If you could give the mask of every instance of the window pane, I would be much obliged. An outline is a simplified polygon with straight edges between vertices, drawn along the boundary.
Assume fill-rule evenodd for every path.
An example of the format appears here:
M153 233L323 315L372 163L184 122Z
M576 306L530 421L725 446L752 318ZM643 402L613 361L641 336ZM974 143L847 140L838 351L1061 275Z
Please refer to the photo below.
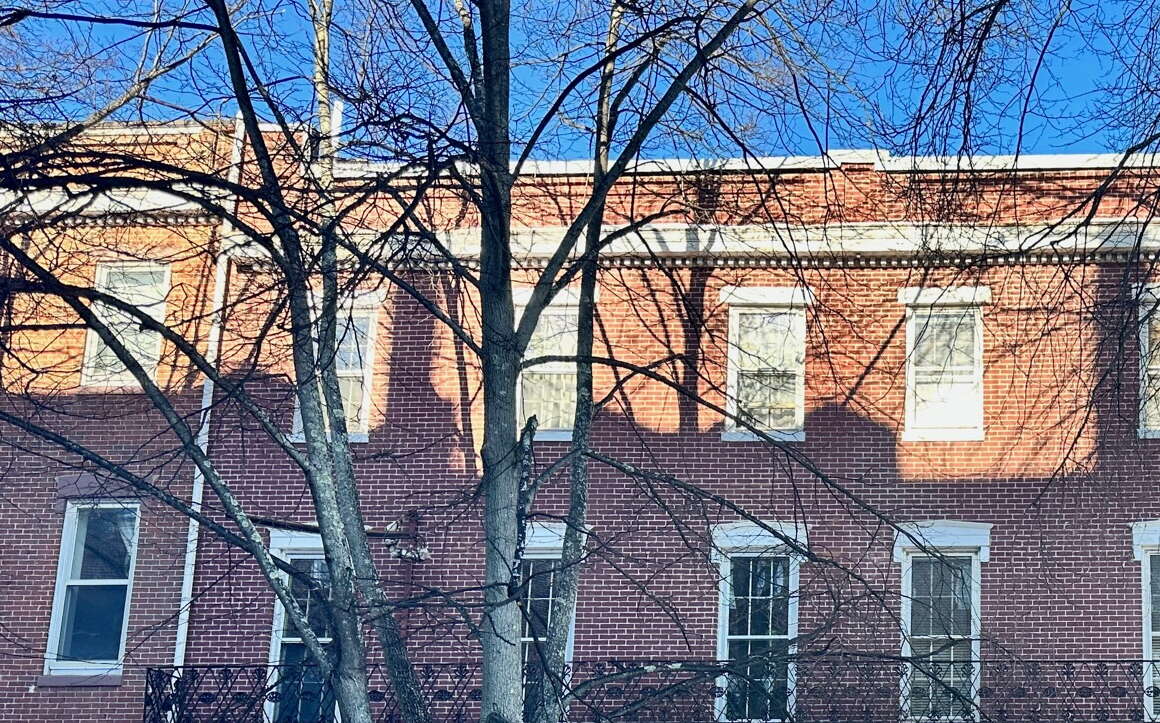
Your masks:
M1160 374L1150 370L1145 372L1144 382L1142 391L1143 397L1142 402L1145 424L1148 428L1160 428Z
M575 356L577 347L576 335L578 311L575 307L547 308L541 314L528 346L526 358L533 358L543 356Z
M943 428L974 427L978 422L979 393L977 381L973 379L963 381L940 379L927 382L927 375L916 372L914 387L915 421L919 426Z
M165 269L158 267L131 267L109 266L101 268L98 274L98 288L105 293L134 306L158 321L163 321L165 294ZM95 303L94 311L146 371L152 371L159 361L160 334L142 329L140 318L109 305ZM85 365L94 377L102 381L131 381L127 370L114 353L94 332L90 332L94 341Z
M366 356L369 350L368 345L370 318L369 314L346 314L340 313L338 320L338 336L336 350L336 370L341 371L351 371L362 370L365 366Z
M804 325L800 314L786 311L743 311L738 313L737 324L738 334L736 356L739 370L778 370L795 372L801 368L804 362L802 354Z
M353 376L339 376L338 381L343 406L344 416L348 431L361 431L364 427L363 407L365 386L364 377L360 374Z
M77 512L77 526L70 575L72 579L128 579L130 570L136 520L136 510L120 508L80 508Z
M791 429L797 426L798 375L793 373L745 371L741 370L737 376L737 391L738 415L761 429Z
M317 665L309 659L304 645L299 643L282 643L278 687L278 698L274 719L278 723L328 723L335 720L335 703L331 688L325 684Z
M910 718L934 717L973 718L975 685L975 662L972 658L972 647L969 641L952 641L942 640L918 642L912 645L913 664L910 670L909 691Z
M1160 555L1151 555L1149 561L1149 574L1151 605L1151 622L1153 634L1160 635ZM1153 658L1160 657L1160 648L1153 648Z
M329 598L330 580L325 560L317 558L297 558L290 561L292 566L302 574L310 577L320 589L312 590L305 580L295 577L290 580L290 592L304 613L312 630L319 638L330 638L330 630L326 607L326 602ZM299 639L299 634L287 615L283 628L283 636L287 638Z
M71 586L67 588L57 657L64 660L116 661L120 655L120 643L124 620L127 586L123 584Z
M1147 366L1152 367L1160 367L1160 308L1155 309L1151 309L1149 317L1147 321L1148 327L1147 342L1148 340L1147 358Z
M784 640L732 640L729 645L729 660L741 661L728 676L726 694L726 720L759 720L784 719L788 717L788 642Z
M972 308L949 312L941 312L919 315L914 318L915 343L914 341L914 367L934 371L961 368L973 369L976 363L975 322L975 312Z
M540 640L546 638L555 591L555 574L553 560L524 560L523 565L523 578L524 584L521 602L521 610L523 618L522 635L527 640L535 639Z
M574 421L575 399L575 374L571 372L547 372L528 370L523 373L521 378L522 412L525 418L536 416L541 430L564 430L572 428Z

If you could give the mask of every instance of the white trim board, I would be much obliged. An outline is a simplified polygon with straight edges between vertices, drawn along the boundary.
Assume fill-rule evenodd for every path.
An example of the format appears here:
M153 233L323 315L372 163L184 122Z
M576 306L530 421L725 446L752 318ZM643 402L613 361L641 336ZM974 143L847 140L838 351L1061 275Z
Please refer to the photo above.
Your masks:
M992 523L987 523L947 520L932 520L899 524L893 548L893 561L901 563L911 554L924 554L918 542L924 547L935 552L960 551L977 551L980 562L988 562L990 558L991 535Z
M813 305L815 297L810 287L766 287L724 286L719 293L719 302L723 304L782 307L797 307Z
M991 303L991 290L989 286L955 286L953 287L908 287L900 288L897 293L898 303L909 306L964 306L985 305Z
M1160 224L1137 219L1101 218L1086 224L1076 222L987 224L983 225L894 221L808 225L794 225L782 223L739 225L654 224L626 233L608 245L602 255L606 258L647 253L663 255L761 255L790 258L831 257L837 255L902 256L916 255L1064 253L1134 249L1160 250ZM513 253L518 257L547 257L557 249L567 229L547 226L512 229ZM480 246L480 227L466 227L440 232L440 239L457 258L477 257ZM604 226L604 235L624 230L622 226Z
M768 520L762 520L760 525L748 520L717 523L712 528L713 545L716 551L726 554L736 552L763 552L787 554L793 552L793 547L786 541L791 541L801 549L808 549L808 532L806 527L797 523Z

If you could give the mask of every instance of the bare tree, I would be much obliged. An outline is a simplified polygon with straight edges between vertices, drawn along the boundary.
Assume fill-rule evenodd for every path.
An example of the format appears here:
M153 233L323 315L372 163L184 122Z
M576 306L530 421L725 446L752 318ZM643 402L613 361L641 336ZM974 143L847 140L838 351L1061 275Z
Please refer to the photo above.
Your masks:
M891 68L919 72L929 90L903 118L888 116L847 68L859 55L835 52L878 35L882 10L846 3L772 5L758 0L682 3L646 8L617 0L553 8L513 8L510 2L239 4L213 0L114 16L101 6L30 5L4 11L0 25L27 49L5 74L3 186L7 398L0 420L47 444L84 469L95 469L189 516L193 538L201 529L251 556L334 693L344 721L370 721L368 648L382 655L401 709L409 722L431 719L397 616L419 594L398 598L375 556L362 504L340 362L349 331L349 298L368 290L388 289L420 307L468 356L482 383L479 487L460 491L462 506L481 500L485 565L473 590L433 591L478 638L482 657L482 719L557 721L584 693L569 680L565 647L584 565L611 545L588 531L590 465L631 477L690 549L711 550L704 533L720 510L764 526L748 506L667 471L619 459L590 445L591 420L634 380L647 380L755 435L782 467L811 478L876 539L903 532L894 516L742 412L722 404L721 371L689 351L688 339L663 338L661 358L644 360L605 349L594 302L602 255L628 246L664 281L693 338L713 342L703 287L663 267L645 231L670 218L708 225L727 217L806 224L809 210L780 196L777 169L765 168L752 151L792 115L802 120L793 131L829 152L814 122L825 112L844 138L911 150L973 152L980 127L964 99L977 87L995 26L1014 36L1002 3L911 26L912 36L887 36ZM68 373L26 353L21 336L54 334L50 316L65 318L64 327L91 330L147 398L170 438L169 457L189 466L213 497L213 514L198 496L173 492L127 461L71 437L52 400L72 393ZM154 198L223 223L221 234L172 240L129 255L193 260L224 277L232 263L256 267L250 288L221 279L222 293L162 319L91 284L84 269L93 253L115 251L113 242L54 235L95 212L124 216L127 193ZM304 479L329 570L330 651L291 589L295 581L319 591L320 584L273 555L259 527L289 524L255 512L208 451L209 412L231 404L279 449ZM541 491L561 468L568 471L563 554L553 570L561 584L544 641L534 647L541 678L529 711L520 642L523 538ZM550 362L575 363L575 409L569 450L557 460L535 459L537 420L521 418L517 392L522 370ZM562 228L546 247L524 248L518 228L535 220L523 201L531 192L564 193L527 169L575 146L591 159L584 186L548 213ZM951 175L937 189L871 189L869 205L910 198L912 217L989 222L1003 206L980 207L977 184ZM532 358L527 351L553 298L579 283L576 355ZM638 191L632 176L662 152L710 156L705 167L665 175L643 212L622 200ZM163 340L172 367L209 390L190 408L187 386L171 386L124 336L125 319ZM858 590L840 602L867 601L896 618L895 607L861 571L809 551L777 529L767 529L809 560L841 572ZM280 346L288 368L297 420L290 430L251 380L276 364ZM144 126L139 136L103 123L200 122L200 148L162 148L163 126ZM1090 222L1100 202L1125 183L1116 174L1057 215ZM936 248L920 259L915 277L949 283L981 273L981 264L947 272ZM732 189L722 189L710 158L724 151L748 159ZM790 277L807 278L794 230L784 232ZM840 21L856 32L820 53L825 28ZM614 374L613 391L595 400L595 375ZM916 35L937 64L907 56ZM512 294L517 281L532 290L520 314ZM222 109L237 113L236 123L199 120ZM47 32L75 40L48 46L31 42ZM455 229L479 225L465 252ZM850 398L879 368L859 369ZM725 668L708 665L694 674L713 681ZM112 35L96 42L81 34L95 28ZM1045 232L1042 248L1060 242Z

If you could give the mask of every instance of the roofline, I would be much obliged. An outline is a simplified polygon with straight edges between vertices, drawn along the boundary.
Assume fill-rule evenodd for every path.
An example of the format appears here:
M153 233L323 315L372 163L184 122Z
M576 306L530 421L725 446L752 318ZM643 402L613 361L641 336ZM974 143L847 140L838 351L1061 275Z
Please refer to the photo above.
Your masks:
M627 173L639 175L676 175L693 172L771 172L832 170L846 166L870 166L873 170L886 173L937 172L952 173L1019 171L1106 170L1119 169L1160 168L1160 153L1139 153L1128 155L1117 153L1085 154L1081 153L959 156L894 156L887 151L868 149L840 149L813 156L782 156L712 159L681 158L641 160L628 166ZM590 160L535 160L524 163L522 176L582 176L591 174L593 165ZM404 164L340 160L335 175L350 178L399 170Z

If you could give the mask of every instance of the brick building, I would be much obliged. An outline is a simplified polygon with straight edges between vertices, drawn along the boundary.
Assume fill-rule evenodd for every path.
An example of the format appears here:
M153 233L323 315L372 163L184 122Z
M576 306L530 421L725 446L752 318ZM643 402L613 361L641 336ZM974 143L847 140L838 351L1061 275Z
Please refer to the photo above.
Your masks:
M1153 169L1103 157L979 158L969 164L842 151L825 158L770 159L713 166L643 163L610 196L610 226L658 213L662 219L614 244L601 262L596 353L657 372L656 378L598 365L592 449L645 475L593 462L590 546L569 650L577 680L639 661L668 661L614 690L604 685L581 720L895 720L899 719L1154 720L1152 649L1160 606L1160 506L1152 473L1160 459L1159 353L1150 341L1158 237L1146 220L1158 184ZM14 294L5 324L1 520L7 533L0 557L0 715L6 720L137 720L206 720L327 719L325 694L308 677L271 685L268 668L300 661L303 651L251 561L165 505L115 481L33 429L52 429L185 501L200 483L167 434L170 426L90 330L42 322L73 313L38 295L35 305ZM470 717L478 652L446 596L478 586L484 548L472 489L479 476L479 371L469 351L410 294L388 283L362 283L350 293L339 363L363 504L384 572L409 607L401 614L429 690L447 711ZM190 340L294 439L296 424L285 333L273 320L277 296L263 259L226 226L176 195L152 192L94 203L26 232L28 249L64 281L92 285L145 310ZM303 570L323 574L308 491L296 466L235 398L213 387L160 337L123 320L117 329L154 374L251 515L269 521L269 548ZM516 191L519 280L530 280L585 196L583 167L559 162L534 168ZM533 646L549 601L567 497L564 480L552 478L539 495L526 546L526 646ZM541 421L535 458L541 471L568 452L573 369L558 361L523 372L522 407ZM237 166L239 153L228 133L173 127L143 142L222 174ZM416 263L405 268L407 285L477 329L476 297L439 265ZM533 351L567 356L574 347L575 296L565 288L542 319ZM474 219L448 194L431 212L457 256L472 259ZM762 651L776 659L730 679L693 673L696 662L746 658ZM360 232L380 229L390 213L373 204L354 222ZM377 671L377 703L390 715L390 687ZM374 170L351 162L340 169L349 184ZM619 708L634 695L657 695L638 711ZM12 223L38 214L17 207Z

